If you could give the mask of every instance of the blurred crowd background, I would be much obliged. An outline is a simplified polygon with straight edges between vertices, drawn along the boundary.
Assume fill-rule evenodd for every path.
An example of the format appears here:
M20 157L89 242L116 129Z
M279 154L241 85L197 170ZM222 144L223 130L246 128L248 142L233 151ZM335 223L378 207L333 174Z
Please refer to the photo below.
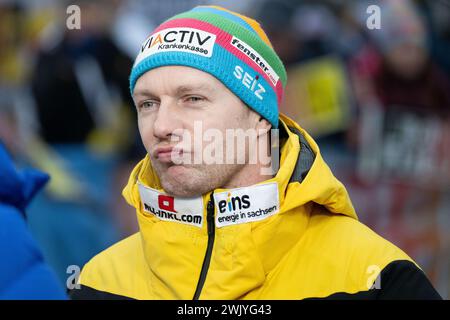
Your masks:
M267 32L275 49L287 67L289 81L281 111L293 118L316 138L327 162L348 189L361 221L403 249L419 263L444 299L450 296L450 0L408 0L330 0L326 1L284 0L197 1L191 0L102 0L96 1L0 0L0 139L21 167L32 166L48 172L53 178L45 191L39 195L28 209L28 222L47 259L65 286L69 264L81 266L96 254L115 242L137 231L135 212L124 203L121 193L131 169L145 154L138 135L135 110L128 90L128 77L134 58L141 43L156 26L168 17L201 4L217 4L256 18ZM81 29L68 30L66 8L73 3L81 8ZM374 4L381 8L381 29L367 28L367 7Z

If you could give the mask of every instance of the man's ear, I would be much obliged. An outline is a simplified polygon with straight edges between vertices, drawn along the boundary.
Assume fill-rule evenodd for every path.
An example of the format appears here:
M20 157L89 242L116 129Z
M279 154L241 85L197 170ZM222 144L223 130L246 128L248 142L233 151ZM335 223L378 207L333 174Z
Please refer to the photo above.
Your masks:
M256 129L259 136L260 135L265 134L269 132L272 126L271 123L264 118L260 116L259 120L256 125Z
M268 121L259 114L250 108L248 107L249 114L251 125L257 131L257 135L260 136L269 132L272 126L269 121Z

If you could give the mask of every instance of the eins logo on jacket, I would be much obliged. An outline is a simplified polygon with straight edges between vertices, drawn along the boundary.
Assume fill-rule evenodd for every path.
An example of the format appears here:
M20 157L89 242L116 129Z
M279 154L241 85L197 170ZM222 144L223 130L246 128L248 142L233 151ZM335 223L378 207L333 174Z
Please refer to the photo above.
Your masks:
M242 197L236 196L238 197L231 197L231 192L228 192L227 200L223 200L219 202L219 209L220 213L224 213L227 209L230 212L242 209L242 208L246 209L250 208L249 195L243 195Z
M216 223L217 227L222 227L235 224L246 223L265 219L273 215L279 211L279 206L278 187L276 183L267 183L269 184L264 184L241 188L234 189L227 191L214 194L217 215L216 218Z

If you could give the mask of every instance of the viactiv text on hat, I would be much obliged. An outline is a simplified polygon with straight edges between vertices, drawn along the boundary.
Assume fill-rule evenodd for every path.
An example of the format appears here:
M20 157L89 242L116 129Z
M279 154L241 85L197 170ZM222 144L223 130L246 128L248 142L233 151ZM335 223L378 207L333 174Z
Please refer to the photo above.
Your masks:
M199 6L187 12L175 16L169 19L156 28L144 42L136 59L130 77L130 89L132 94L138 78L148 71L161 66L178 65L193 67L213 75L218 79L247 105L257 112L270 122L275 129L278 125L278 107L282 99L287 79L286 72L282 62L273 49L269 40L259 23L252 19L217 6Z

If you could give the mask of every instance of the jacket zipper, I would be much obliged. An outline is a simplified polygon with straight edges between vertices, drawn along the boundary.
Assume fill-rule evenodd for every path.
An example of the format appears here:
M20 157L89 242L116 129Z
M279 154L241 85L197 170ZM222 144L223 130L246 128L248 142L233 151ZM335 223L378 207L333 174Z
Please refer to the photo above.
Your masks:
M193 300L198 300L205 282L210 263L214 243L215 235L215 227L214 206L214 202L213 191L210 196L210 199L207 205L207 222L208 240L207 247L199 279L196 290L194 295Z

